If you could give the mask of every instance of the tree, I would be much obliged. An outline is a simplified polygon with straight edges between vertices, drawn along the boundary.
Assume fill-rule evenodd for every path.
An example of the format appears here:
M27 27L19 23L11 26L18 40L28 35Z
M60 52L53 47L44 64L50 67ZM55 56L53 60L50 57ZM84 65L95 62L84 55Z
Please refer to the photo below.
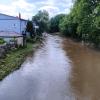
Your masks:
M90 41L94 43L96 47L100 46L100 6L97 6L94 10L92 16L93 14L93 22L91 26L92 28L91 32L92 31L90 35L89 34L90 38Z
M34 34L34 30L32 21L29 21L27 22L26 31L30 33L30 37L33 38Z
M60 22L63 18L64 17L66 16L64 14L60 14L58 15L54 16L56 17L51 18L50 22L48 23L50 23L49 30L51 32L59 32L59 24Z
M60 21L60 26L59 24L61 32L64 33L64 34L69 36L70 35L72 37L77 38L81 40L84 40L84 42L87 38L88 42L92 42L93 43L97 46L99 46L100 44L100 0L74 0L74 4L72 10L71 8L71 12L67 15L66 16L62 21L61 23Z
M73 20L73 16L71 15L65 15L67 16L63 18L60 22L59 26L61 33L63 33L67 36L74 37L72 38L77 38L79 36L76 34L77 24L78 26L77 22L74 22Z
M48 12L45 10L41 11L39 11L34 17L33 15L32 21L36 23L36 25L40 26L39 27L39 32L40 34L43 33L43 32L48 30L48 28L49 16Z

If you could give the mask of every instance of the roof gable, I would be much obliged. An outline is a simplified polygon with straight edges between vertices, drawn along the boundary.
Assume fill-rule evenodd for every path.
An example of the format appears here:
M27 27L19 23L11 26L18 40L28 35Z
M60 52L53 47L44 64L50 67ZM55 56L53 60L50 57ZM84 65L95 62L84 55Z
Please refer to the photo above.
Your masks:
M0 13L0 20L18 20L20 18L17 17L11 16L4 14Z
M20 18L8 15L0 13L0 20L18 20L27 21L27 20Z

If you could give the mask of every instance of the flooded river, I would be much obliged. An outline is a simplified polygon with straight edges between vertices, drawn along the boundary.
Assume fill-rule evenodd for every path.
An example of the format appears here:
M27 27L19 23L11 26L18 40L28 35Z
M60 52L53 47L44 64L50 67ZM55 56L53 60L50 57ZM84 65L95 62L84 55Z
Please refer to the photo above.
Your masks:
M100 52L93 50L90 49L86 47L79 43L73 42L72 40L63 38L58 36L56 36L48 35L45 40L44 40L42 45L32 56L27 58L27 59L22 65L20 69L14 72L8 76L2 81L0 83L0 100L99 100L100 98L100 78L99 80L100 74Z

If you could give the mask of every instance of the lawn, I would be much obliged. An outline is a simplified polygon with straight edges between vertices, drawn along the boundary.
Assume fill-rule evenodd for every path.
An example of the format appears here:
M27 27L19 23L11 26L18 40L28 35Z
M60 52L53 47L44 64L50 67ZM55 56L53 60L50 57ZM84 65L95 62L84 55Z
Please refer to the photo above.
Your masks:
M27 55L34 51L39 45L39 43L33 43L35 44L29 43L27 44L27 48L20 48L9 52L5 58L4 59L0 59L0 80L1 80L6 76L17 69L20 68L21 65L25 59Z

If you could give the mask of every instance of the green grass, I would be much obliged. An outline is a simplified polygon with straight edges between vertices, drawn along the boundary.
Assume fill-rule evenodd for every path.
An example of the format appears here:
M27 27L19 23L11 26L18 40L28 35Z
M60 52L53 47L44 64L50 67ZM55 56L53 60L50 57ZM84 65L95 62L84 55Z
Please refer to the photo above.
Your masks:
M19 68L25 59L27 55L34 51L39 45L39 43L33 43L35 44L29 43L27 44L27 48L22 48L14 50L8 53L6 57L4 59L0 59L0 80L1 80L10 73L14 71Z

